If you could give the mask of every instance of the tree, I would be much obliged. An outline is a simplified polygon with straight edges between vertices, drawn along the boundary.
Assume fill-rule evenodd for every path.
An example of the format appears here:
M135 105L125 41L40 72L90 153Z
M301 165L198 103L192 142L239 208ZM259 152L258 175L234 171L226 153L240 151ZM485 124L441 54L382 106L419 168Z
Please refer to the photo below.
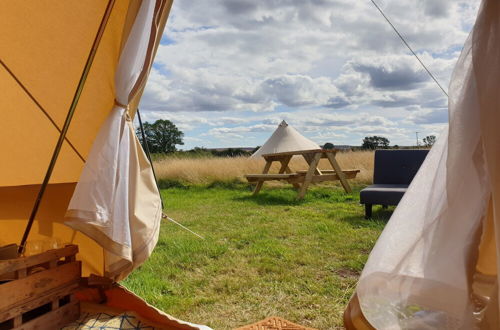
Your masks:
M430 135L426 137L423 139L424 145L428 147L432 147L433 145L436 141L436 136L432 135Z
M159 119L152 124L151 123L145 122L143 126L149 149L151 153L171 153L176 151L176 145L182 145L184 144L182 140L184 133L177 128L171 121ZM139 128L136 133L144 147L144 142Z
M366 137L363 139L363 143L361 147L364 149L372 149L372 150L380 148L388 148L390 142L387 138L378 136L372 136L370 137Z

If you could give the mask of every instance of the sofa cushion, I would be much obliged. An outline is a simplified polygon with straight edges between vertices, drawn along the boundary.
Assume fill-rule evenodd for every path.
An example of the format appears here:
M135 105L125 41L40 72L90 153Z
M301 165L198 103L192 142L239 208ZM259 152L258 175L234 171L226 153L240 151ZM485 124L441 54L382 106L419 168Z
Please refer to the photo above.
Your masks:
M403 196L409 186L405 184L375 184L367 187L360 192L360 201L362 204L366 204L397 205Z
M375 150L374 169L374 173L373 184L404 184L409 185L426 157L428 150Z

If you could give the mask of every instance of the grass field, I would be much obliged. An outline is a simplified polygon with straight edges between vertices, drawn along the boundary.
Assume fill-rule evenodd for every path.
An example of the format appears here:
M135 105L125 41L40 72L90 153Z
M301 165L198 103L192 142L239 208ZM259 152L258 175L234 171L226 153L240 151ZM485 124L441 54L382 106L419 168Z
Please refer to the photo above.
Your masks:
M298 323L320 329L332 329L342 327L341 315L369 253L389 216L391 211L375 209L374 220L363 220L363 208L358 203L359 185L354 187L354 194L345 194L339 186L312 187L302 203L295 200L296 192L289 188L270 188L265 186L258 196L252 198L249 186L239 183L214 183L210 185L166 189L162 190L166 211L173 218L205 237L200 239L169 222L163 224L158 244L150 259L122 283L160 309L182 319L211 326L215 329L229 329L251 323L272 315L277 315Z

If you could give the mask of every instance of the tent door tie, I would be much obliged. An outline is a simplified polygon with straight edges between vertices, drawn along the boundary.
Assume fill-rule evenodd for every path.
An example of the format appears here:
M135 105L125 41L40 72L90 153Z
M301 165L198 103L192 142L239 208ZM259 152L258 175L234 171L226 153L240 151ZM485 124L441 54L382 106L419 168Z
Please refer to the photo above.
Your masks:
M128 121L132 121L129 111L129 105L125 105L121 103L115 99L114 102L115 106L119 108L121 108L125 110L124 115L126 120Z

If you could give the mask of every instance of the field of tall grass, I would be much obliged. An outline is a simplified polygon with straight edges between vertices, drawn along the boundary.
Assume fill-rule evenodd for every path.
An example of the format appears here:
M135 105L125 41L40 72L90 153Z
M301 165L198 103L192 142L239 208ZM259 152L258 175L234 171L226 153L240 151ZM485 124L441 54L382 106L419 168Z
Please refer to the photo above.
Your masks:
M264 166L264 160L245 157L229 157L225 158L217 157L187 158L182 158L173 156L156 160L154 164L157 176L160 182L167 183L178 182L184 184L209 184L214 182L245 181L244 174L250 174L261 173ZM373 151L351 151L347 152L339 152L336 157L340 165L344 169L359 169L360 171L357 176L352 182L360 184L370 184L372 179L373 171ZM307 164L301 157L295 156L290 163L290 167L293 171L307 169ZM319 166L320 169L331 169L330 165L326 159L322 159ZM279 163L274 163L270 172L276 173L279 168Z

